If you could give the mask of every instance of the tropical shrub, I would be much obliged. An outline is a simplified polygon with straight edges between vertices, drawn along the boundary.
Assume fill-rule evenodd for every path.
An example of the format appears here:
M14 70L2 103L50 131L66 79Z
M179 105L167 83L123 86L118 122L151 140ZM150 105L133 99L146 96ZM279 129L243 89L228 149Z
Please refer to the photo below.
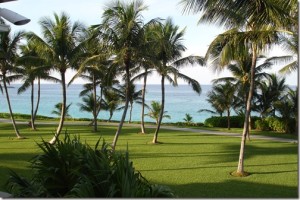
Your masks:
M275 117L270 117L266 118L266 120L268 123L270 130L281 132L284 132L285 128L284 129L284 124L279 118Z
M269 125L267 121L263 119L259 119L261 120L257 120L255 123L255 129L262 131L266 131L270 130L270 129Z
M227 128L227 122L228 124L227 117L221 117L213 116L209 118L207 118L204 122L204 126L210 127L214 127ZM233 128L243 128L244 122L244 116L230 116L230 127ZM251 127L254 127L255 123L259 118L260 117L252 116L251 119Z
M74 198L109 197L125 197L129 198L138 197L174 197L173 193L168 187L159 185L152 185L138 172L134 169L133 164L129 159L128 151L124 154L112 152L110 146L103 141L101 148L99 148L100 138L93 149L89 145L80 143L80 137L75 135L72 140L67 132L63 140L59 140L53 145L43 141L37 146L42 150L42 154L38 155L31 161L31 165L33 172L31 180L27 180L12 171L9 179L7 183L7 190L15 197L52 197L70 197Z

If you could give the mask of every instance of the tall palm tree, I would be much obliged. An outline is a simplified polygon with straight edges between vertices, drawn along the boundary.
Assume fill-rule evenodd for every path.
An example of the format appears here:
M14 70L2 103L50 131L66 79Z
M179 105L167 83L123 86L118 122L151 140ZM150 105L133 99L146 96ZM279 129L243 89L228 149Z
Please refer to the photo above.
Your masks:
M239 176L243 176L248 174L244 171L244 154L246 137L249 127L249 118L251 110L251 103L253 95L254 87L255 68L257 61L257 57L262 50L265 50L272 45L278 43L279 39L279 28L285 28L285 24L290 22L290 15L289 11L297 1L293 0L289 1L265 0L258 0L252 1L236 0L232 1L222 0L182 0L181 3L184 4L184 11L187 12L192 11L196 13L201 12L203 13L199 21L202 22L207 22L225 26L230 29L230 30L218 36L218 37L214 42L215 48L222 49L221 54L216 55L210 47L208 51L209 58L216 62L219 62L221 66L226 66L229 60L240 60L244 52L250 50L252 56L250 80L250 87L248 95L243 132L241 143L240 153L238 166L235 174ZM216 43L216 40L221 39L222 43Z
M20 74L22 74L22 81L23 83L18 90L18 94L25 92L28 88L31 88L31 119L30 124L32 129L36 131L35 123L35 119L38 111L40 100L40 83L41 79L48 80L56 82L60 82L57 78L50 76L50 69L45 60L39 57L37 52L36 45L31 42L29 42L25 45L20 46L22 56L17 60L18 65L22 65L21 66ZM36 79L37 81L37 101L35 105L34 107L34 97L35 89L34 84Z
M0 70L1 74L0 74L2 81L10 114L10 115L12 122L17 138L22 138L16 125L10 101L7 85L8 84L12 81L20 78L20 75L16 74L16 61L19 55L18 54L18 48L21 40L24 36L24 32L16 32L13 36L10 30L7 32L1 32L0 35Z
M174 25L170 17L163 23L156 23L152 25L152 36L156 49L154 53L157 63L154 67L156 71L161 77L161 89L162 93L161 106L162 104L161 111L157 126L153 139L152 143L157 143L158 134L159 132L164 112L165 96L165 79L166 79L175 86L177 86L177 80L178 78L182 79L192 86L193 90L200 94L201 90L200 84L195 80L179 72L179 68L187 64L192 64L197 63L203 65L204 63L203 58L196 56L191 56L182 58L182 52L184 52L186 48L182 42L185 29L180 31L178 26Z
M157 19L152 19L146 24L145 24L143 29L144 35L142 44L139 53L140 53L139 57L138 62L135 69L131 71L133 72L131 73L135 74L137 70L137 73L140 73L133 78L132 77L132 81L143 79L142 94L142 99L141 120L141 133L145 134L146 133L145 128L144 115L145 117L145 98L147 82L147 77L154 71L153 68L155 64L156 60L155 55L154 57L153 53L155 50L155 41L154 43L152 36L151 38L152 29L152 25L159 22L159 20ZM142 71L141 73L141 69L145 71Z
M134 61L138 53L140 45L142 42L142 35L143 21L142 12L147 8L141 0L137 0L129 3L125 3L120 1L113 1L104 11L103 16L103 20L102 24L98 26L102 32L106 35L110 43L115 55L115 59L125 72L125 83L127 88L129 88L130 80L130 70L134 65ZM118 138L121 132L122 127L125 119L128 107L129 101L129 90L127 90L124 110L117 130L115 136L113 140L112 145L113 150L115 150Z
M93 102L97 102L97 87L100 86L100 102L102 99L103 93L103 89L108 86L112 85L112 80L113 80L112 76L114 77L118 74L112 73L112 69L110 68L112 61L110 58L111 55L108 48L103 41L100 35L95 33L97 32L91 28L90 30L86 31L86 34L84 38L85 48L85 52L81 59L82 61L74 77L70 80L69 84L73 82L77 78L79 77L89 81L91 83L86 85L91 85L90 89L92 92L93 98ZM97 117L101 109L101 104L94 104L93 113L93 131L96 132L97 130Z
M42 33L43 39L34 33L29 33L29 40L31 40L37 44L38 51L41 57L47 60L51 64L51 68L56 71L60 73L60 81L62 89L62 101L61 114L60 121L55 134L53 138L49 142L52 144L54 144L59 136L63 127L66 111L66 104L67 100L66 91L66 73L67 69L74 68L78 65L79 55L82 51L83 42L79 42L83 32L84 26L79 22L75 22L72 24L69 17L66 13L62 12L61 15L54 13L54 21L50 18L46 17L42 18L39 23L42 29Z

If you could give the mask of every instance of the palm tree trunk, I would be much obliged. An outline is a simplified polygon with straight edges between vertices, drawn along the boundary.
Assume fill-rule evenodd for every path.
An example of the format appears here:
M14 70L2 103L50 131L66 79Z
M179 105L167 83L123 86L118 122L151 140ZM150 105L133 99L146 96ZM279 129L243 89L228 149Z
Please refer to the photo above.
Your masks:
M32 130L36 130L34 123L34 81L31 81L31 124L30 122Z
M93 76L93 101L94 99L93 114L94 120L93 127L93 131L96 132L97 132L97 104L96 93L96 89L95 76Z
M112 146L112 150L115 151L115 146L116 148L117 141L122 129L123 124L125 120L128 108L129 100L129 90L130 78L129 69L129 65L124 66L126 67L126 89L125 104L123 113L117 130L115 136L113 140Z
M144 118L145 113L144 115L145 109L145 99L146 87L147 79L147 75L145 75L144 78L142 93L142 103L141 118L141 133L145 133L145 129ZM147 72L147 69L144 71Z
M162 77L161 82L162 98L161 105L161 109L158 122L156 130L154 136L152 143L157 143L158 133L160 129L161 124L164 112L165 95L165 88L164 84L165 78L163 74Z
M31 123L33 123L35 128L36 128L35 125L35 121L39 106L40 100L40 78L38 78L38 86L37 97L37 101L36 106L33 117L33 122Z
M257 56L256 48L255 44L252 44L252 59L251 70L250 87L248 96L247 100L245 117L244 124L243 133L241 143L239 159L237 171L237 173L243 176L246 174L244 170L244 159L245 145L247 133L249 130L249 118L251 110L251 104L253 95L254 87L255 68L256 64Z
M227 120L228 126L228 130L230 130L230 111L231 110L227 109Z
M113 115L113 113L110 109L110 116L108 120L108 122L110 122Z
M64 123L66 111L66 89L65 76L65 72L61 72L61 78L62 92L63 98L61 114L60 121L56 132L54 136L49 142L51 144L55 144L55 143L57 140L60 134Z
M101 110L101 103L103 95L103 89L104 88L100 87L100 99L99 97L100 101L99 106L97 111L96 112L96 121L97 119L97 118ZM89 124L92 125L93 125L95 120L94 118L93 121Z
M20 134L16 125L14 117L12 110L9 96L6 82L6 77L4 73L3 76L3 84L6 96L7 101L10 114L10 115L12 122L17 138L23 138Z
M130 108L129 119L128 123L131 123L132 115L133 106L133 102L130 102Z

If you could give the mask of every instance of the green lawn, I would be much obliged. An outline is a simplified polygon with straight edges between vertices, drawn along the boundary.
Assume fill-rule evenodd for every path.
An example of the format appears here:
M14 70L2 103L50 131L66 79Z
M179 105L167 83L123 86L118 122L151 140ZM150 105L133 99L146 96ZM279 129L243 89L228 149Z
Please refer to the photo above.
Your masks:
M141 172L150 182L167 185L172 188L178 197L185 198L191 197L204 198L278 198L298 198L298 144L286 143L254 139L246 144L246 153L245 168L251 175L247 177L241 178L231 176L230 172L236 170L240 145L240 138L176 131L172 131L162 130L159 134L159 140L162 144L153 145L151 142L154 130L149 129L146 135L138 134L140 128L126 127L120 136L117 146L117 151L124 151L128 148L130 157L134 164L135 168ZM0 124L0 190L4 191L4 184L8 177L8 168L12 169L26 176L30 175L29 163L27 161L39 152L35 142L40 142L42 138L46 140L50 139L55 131L56 126L52 125L38 125L38 131L31 131L26 125L19 125L20 131L27 139L19 140L15 138L11 124ZM68 125L63 129L72 134L80 134L81 141L86 141L93 147L97 140L101 136L108 142L112 142L116 127L99 126L99 133L93 133L91 127L83 126Z

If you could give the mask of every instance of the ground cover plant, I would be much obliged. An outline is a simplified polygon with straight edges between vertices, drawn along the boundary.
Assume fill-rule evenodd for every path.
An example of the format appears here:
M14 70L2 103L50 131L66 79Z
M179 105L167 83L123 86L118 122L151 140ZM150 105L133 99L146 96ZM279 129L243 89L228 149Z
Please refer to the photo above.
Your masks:
M251 175L243 178L233 177L229 174L236 169L236 161L239 154L240 143L240 139L233 137L194 133L180 131L162 130L161 135L159 140L161 144L151 144L153 134L139 134L139 127L124 127L124 130L119 139L119 144L115 150L119 152L126 152L127 148L134 166L150 183L165 185L169 186L178 197L218 198L293 198L298 198L298 144L292 143L285 143L263 140L253 139L247 143L246 149L245 164L246 170ZM27 139L20 140L15 138L10 124L0 123L0 190L5 191L4 185L9 175L9 169L16 171L19 174L30 177L31 171L28 161L40 152L35 142L40 142L42 137L46 142L52 137L56 127L55 125L38 125L38 131L31 131L27 125L19 125L20 130ZM91 127L80 125L67 125L63 128L71 134L80 134L80 138L93 146L101 135L107 141L112 141L116 127L106 126L100 126L97 133L92 132ZM147 132L153 133L154 129L148 130Z

